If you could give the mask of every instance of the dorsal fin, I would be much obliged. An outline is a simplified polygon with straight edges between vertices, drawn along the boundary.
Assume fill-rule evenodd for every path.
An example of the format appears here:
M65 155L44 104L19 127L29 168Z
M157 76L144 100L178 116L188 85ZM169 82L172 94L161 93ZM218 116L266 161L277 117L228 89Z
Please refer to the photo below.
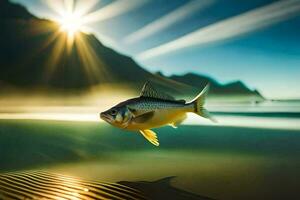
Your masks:
M173 100L174 102L175 98L163 92L159 92L153 88L153 86L148 82L146 82L143 87L142 91L140 95L142 97L148 97L161 99L168 100Z

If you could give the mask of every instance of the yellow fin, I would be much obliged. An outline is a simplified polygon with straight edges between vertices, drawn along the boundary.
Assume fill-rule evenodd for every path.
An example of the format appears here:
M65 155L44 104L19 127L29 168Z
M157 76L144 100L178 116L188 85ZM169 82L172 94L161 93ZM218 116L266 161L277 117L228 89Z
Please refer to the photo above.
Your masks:
M150 142L154 145L157 146L159 146L159 141L158 141L156 133L151 130L147 129L148 130L140 130L140 133Z

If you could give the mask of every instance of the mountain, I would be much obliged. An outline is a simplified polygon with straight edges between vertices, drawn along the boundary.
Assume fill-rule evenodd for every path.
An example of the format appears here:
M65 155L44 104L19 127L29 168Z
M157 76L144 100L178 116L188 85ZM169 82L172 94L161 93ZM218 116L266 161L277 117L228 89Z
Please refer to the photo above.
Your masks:
M158 77L143 69L132 59L104 46L93 34L78 33L75 37L74 42L69 48L67 33L61 32L58 24L48 20L39 19L30 14L25 8L17 4L13 4L5 0L0 0L0 25L1 29L0 34L0 78L2 85L12 85L18 87L49 87L53 88L82 89L98 84L109 83L128 83L141 84L148 80L167 85L171 81L165 78Z
M241 94L254 92L241 83L234 83L223 86L208 77L192 74L188 74L184 76L175 76L167 77L150 73L141 67L131 58L121 54L103 45L94 35L81 32L76 34L72 43L67 33L60 30L60 26L56 23L48 20L38 18L29 13L23 6L4 0L0 0L0 88L39 88L73 90L85 90L91 87L106 84L111 84L128 85L133 88L140 89L144 82L148 80L155 83L160 88L173 92L189 93L203 87L206 82L212 82L212 91L218 93L226 94L226 91L235 92Z
M247 87L244 83L240 81L236 81L225 84L221 84L212 78L207 76L191 73L186 73L188 74L180 75L173 75L165 78L168 78L175 81L183 83L192 87L199 88L204 88L209 82L210 86L210 93L214 94L233 95L237 95L235 94L242 95L255 95L259 97L263 97L262 96L257 90L252 90ZM166 77L160 72L158 72L157 75Z
M22 5L9 3L8 0L0 0L0 10L1 10L0 14L0 18L1 20L6 19L32 19L37 18L34 16L25 9Z

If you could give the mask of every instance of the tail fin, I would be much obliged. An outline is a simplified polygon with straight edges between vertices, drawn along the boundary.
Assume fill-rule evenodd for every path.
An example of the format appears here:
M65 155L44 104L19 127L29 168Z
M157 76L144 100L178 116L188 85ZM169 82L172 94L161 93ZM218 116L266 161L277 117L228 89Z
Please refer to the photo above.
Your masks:
M209 119L214 122L217 122L204 107L205 101L205 99L208 93L210 85L208 83L203 90L190 102L193 104L194 104L194 112L200 116L205 118Z

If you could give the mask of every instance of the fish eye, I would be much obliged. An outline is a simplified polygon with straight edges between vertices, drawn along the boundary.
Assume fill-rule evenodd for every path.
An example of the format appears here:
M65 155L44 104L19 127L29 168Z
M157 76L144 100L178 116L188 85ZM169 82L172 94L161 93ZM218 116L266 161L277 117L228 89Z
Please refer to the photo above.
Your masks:
M117 110L115 109L114 109L110 111L111 115L116 115L117 114Z

